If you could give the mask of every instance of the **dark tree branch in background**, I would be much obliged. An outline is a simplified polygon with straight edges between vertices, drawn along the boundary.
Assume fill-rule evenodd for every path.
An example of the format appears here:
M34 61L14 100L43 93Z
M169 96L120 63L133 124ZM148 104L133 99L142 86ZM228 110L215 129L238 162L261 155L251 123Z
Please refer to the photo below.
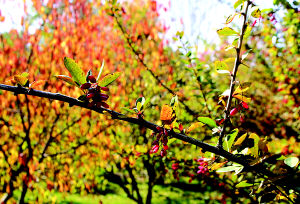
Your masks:
M104 108L88 107L88 104L71 97L61 94L42 91L20 87L0 84L0 89L5 90L12 92L16 94L24 94L41 97L41 98L45 98L57 100L64 102L69 103L70 106L74 106L74 105L97 112L103 114L109 114L113 119L117 120L126 121L130 123L139 125L145 127L154 131L157 131L157 127L161 127L160 126L140 118L129 117L125 115L115 111ZM225 158L230 161L238 163L244 166L244 171L254 171L270 177L275 176L275 174L265 169L258 166L252 166L244 159L224 150L208 144L201 141L193 138L181 133L177 133L168 129L168 133L170 136L186 142L197 146L198 147L202 148L203 151L208 151L221 156Z
M119 20L117 14L113 11L115 10L111 9L113 16L116 21L116 22L128 44L131 50L135 55L138 59L138 60L146 69L157 82L159 84L170 93L174 95L177 95L174 91L162 82L159 78L148 66L144 61L140 55L142 54L137 50L135 49L134 44L130 38L128 37L129 35ZM183 105L186 111L190 114L194 116L196 116L199 114L194 111L190 109L188 105L184 102L184 99L180 98L179 97L179 102Z
M236 49L236 57L234 67L231 76L230 91L225 110L224 123L222 130L221 130L219 139L217 147L220 149L222 149L222 141L225 135L226 129L227 126L230 121L230 112L231 104L233 96L234 89L236 81L236 76L238 69L239 65L242 63L241 60L241 49L246 28L247 28L247 15L249 6L251 3L250 1L246 1L246 5L245 10L243 13L241 13L244 18L240 35L238 43L238 47Z

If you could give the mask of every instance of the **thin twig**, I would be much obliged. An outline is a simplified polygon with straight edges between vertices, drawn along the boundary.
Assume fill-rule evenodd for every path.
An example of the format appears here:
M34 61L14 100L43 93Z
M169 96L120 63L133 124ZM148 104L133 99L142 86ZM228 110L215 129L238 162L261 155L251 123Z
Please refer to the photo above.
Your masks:
M170 93L173 95L177 95L174 91L162 82L159 78L148 66L141 57L140 54L140 52L136 50L132 41L128 36L130 36L129 35L119 20L117 15L111 8L113 15L114 19L115 19L118 26L123 34L123 35L127 42L132 52L134 53L138 60L146 69L157 82L159 84ZM179 98L179 101L184 107L188 113L194 116L195 116L199 115L194 111L190 109L188 105L186 105L186 104L182 98Z
M246 5L245 12L242 13L244 20L242 26L239 39L238 46L236 49L236 57L234 66L231 77L230 90L230 92L226 106L224 120L224 124L222 129L220 133L219 139L217 147L221 149L223 148L222 145L222 141L225 135L226 129L227 126L230 120L230 109L233 96L234 89L236 81L236 76L238 69L238 68L241 63L241 49L243 41L244 34L247 27L246 20L247 22L247 16L249 5L251 4L250 1L246 1Z

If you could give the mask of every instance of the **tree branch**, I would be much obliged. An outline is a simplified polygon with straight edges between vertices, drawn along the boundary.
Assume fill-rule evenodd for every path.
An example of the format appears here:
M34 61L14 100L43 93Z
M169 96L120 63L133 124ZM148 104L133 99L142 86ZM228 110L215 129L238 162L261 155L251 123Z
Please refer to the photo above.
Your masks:
M109 114L113 119L117 120L126 121L130 123L139 125L145 127L154 131L156 131L159 126L155 124L140 118L129 117L125 115L115 111L101 107L102 108L92 107L88 107L88 104L71 97L61 94L42 91L20 87L0 84L0 89L5 90L12 92L16 94L24 94L41 97L41 98L45 98L62 101L63 102L69 103L70 107L75 105L87 109L92 110L101 114ZM202 148L203 151L208 151L221 156L225 158L230 161L235 162L244 166L244 171L255 171L267 176L275 176L275 174L265 169L254 166L249 165L246 160L222 149L216 147L208 144L196 139L181 133L177 133L171 130L168 130L168 133L170 136L186 142L197 146L198 147Z

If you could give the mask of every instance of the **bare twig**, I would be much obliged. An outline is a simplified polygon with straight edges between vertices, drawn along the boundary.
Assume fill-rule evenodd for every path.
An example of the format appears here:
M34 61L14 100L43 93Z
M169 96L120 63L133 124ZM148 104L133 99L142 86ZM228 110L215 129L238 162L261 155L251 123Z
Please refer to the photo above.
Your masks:
M129 35L119 20L117 14L111 9L113 16L116 21L117 24L124 36L132 52L134 53L138 60L146 69L157 82L159 84L170 93L174 95L177 95L174 91L162 82L159 78L148 66L144 61L140 55L140 53L139 51L135 49L134 44L130 38L128 37ZM194 111L190 109L188 105L184 102L184 99L180 98L179 97L179 102L183 105L186 111L190 114L194 116L195 116L199 115Z
M241 49L243 41L244 34L247 27L246 20L247 22L247 15L249 6L251 3L250 1L246 1L246 5L245 10L242 14L244 18L240 35L238 43L238 47L236 49L236 57L234 66L231 77L230 89L230 93L227 102L225 112L224 120L224 124L222 129L220 133L219 139L217 147L220 149L222 149L222 141L225 135L226 129L227 126L230 120L230 109L233 96L234 89L236 81L236 76L238 69L238 68L241 63Z

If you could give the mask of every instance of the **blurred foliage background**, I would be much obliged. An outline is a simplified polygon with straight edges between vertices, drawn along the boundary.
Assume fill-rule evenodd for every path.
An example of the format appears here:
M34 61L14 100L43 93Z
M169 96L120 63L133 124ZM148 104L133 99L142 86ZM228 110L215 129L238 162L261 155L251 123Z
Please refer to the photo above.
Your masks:
M0 90L0 196L4 198L9 195L11 203L22 198L27 202L102 203L128 203L133 202L144 203L195 203L249 203L258 202L259 197L265 201L276 199L288 202L283 196L276 193L269 187L253 191L250 187L242 188L235 187L245 176L256 182L254 174L238 175L231 172L225 173L217 173L212 170L206 175L197 174L197 159L203 157L215 160L215 154L205 153L193 146L174 139L169 140L169 150L166 157L148 153L155 138L151 137L151 132L142 127L111 119L103 115L56 101L29 96L17 95ZM114 4L110 1L60 0L50 0L46 1L32 0L32 8L24 8L25 15L22 19L20 31L14 29L0 34L0 83L9 84L13 76L25 72L29 73L29 82L44 80L33 88L79 98L81 90L67 85L53 76L61 74L69 75L63 64L63 57L67 56L76 60L85 72L91 69L96 76L103 61L105 65L104 74L120 71L122 75L110 87L108 104L112 110L125 113L123 107L134 108L136 99L142 96L150 100L151 105L144 113L144 119L161 124L159 119L160 109L163 104L169 104L173 94L169 92L154 79L152 72L178 96L180 102L177 112L177 120L187 129L193 122L197 122L197 116L208 116L214 119L223 118L223 108L218 104L220 95L229 87L230 77L217 73L214 60L225 60L229 68L233 67L234 50L225 52L224 48L233 39L221 39L221 44L211 44L203 43L204 50L199 51L198 46L189 42L183 32L179 32L171 39L165 37L168 27L161 19L159 9L164 6L157 1L125 1L120 4ZM250 36L244 41L243 50L252 49L246 60L248 67L242 66L238 76L239 81L252 83L246 97L253 99L249 103L249 110L239 113L245 119L241 121L239 116L233 118L232 123L240 128L240 133L251 132L267 140L270 154L299 156L299 135L300 131L299 108L299 59L299 19L298 2L274 1L275 8L263 12L262 17L254 26ZM189 135L210 144L216 144L218 139L210 129L202 127L192 131ZM179 163L179 168L175 171L173 163ZM295 199L296 193L290 192L291 199ZM28 32L33 24L36 28L33 32ZM30 137L30 144L24 139ZM0 15L0 20L5 21L4 17ZM280 169L277 163L273 167Z

